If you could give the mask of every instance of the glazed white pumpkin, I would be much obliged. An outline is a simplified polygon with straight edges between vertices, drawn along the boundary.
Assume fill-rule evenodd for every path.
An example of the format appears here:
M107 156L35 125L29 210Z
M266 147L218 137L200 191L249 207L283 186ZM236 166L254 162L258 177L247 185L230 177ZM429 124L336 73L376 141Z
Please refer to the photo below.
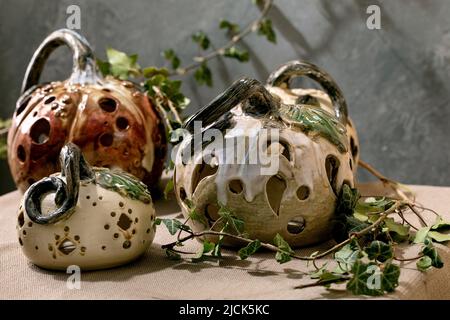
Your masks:
M191 221L191 226L196 232L213 226L219 218L219 203L231 209L237 217L245 221L245 231L250 238L271 243L278 232L291 246L305 246L328 239L332 235L334 212L338 196L344 183L353 187L358 158L358 140L353 126L347 115L345 102L339 89L327 74L310 64L299 62L293 62L288 66L308 71L300 74L310 76L309 72L315 72L320 77L313 77L328 89L328 94L319 90L291 89L272 80L264 89L256 80L245 79L238 82L191 118L185 126L192 134L193 120L204 120L204 129L219 128L224 132L225 140L238 137L248 142L261 137L262 129L278 128L279 136L278 142L270 143L265 151L278 158L279 167L277 172L271 175L261 174L262 164L236 163L231 165L225 160L230 158L225 144L215 140L202 150L212 150L211 161L205 162L202 152L195 152L188 161L177 161L174 181L178 201L186 218L192 210L192 204L199 215L204 215L209 225L205 226L197 221ZM319 116L336 129L337 138L304 127L294 118L305 110L312 113L308 115L314 121ZM189 148L193 140L192 135L188 135L179 145L179 156ZM245 146L244 159L259 151L250 143ZM225 238L225 244L233 246L237 243ZM269 79L281 76L277 70ZM309 106L304 101L315 104Z
M131 197L127 189L131 186L138 186L140 192L146 192L145 186L135 178L124 173L120 173L104 169L92 168L93 178L81 180L76 204L73 209L57 221L43 224L32 220L27 212L27 205L26 201L30 196L29 191L25 195L19 209L17 226L19 242L24 253L31 262L43 268L64 270L71 265L77 265L83 270L89 270L113 267L127 263L135 259L144 253L152 242L155 234L155 211L149 194L145 194L141 197ZM41 216L45 218L60 207L55 204L55 192L47 192L40 197L40 203ZM50 176L68 184L66 178L60 174Z

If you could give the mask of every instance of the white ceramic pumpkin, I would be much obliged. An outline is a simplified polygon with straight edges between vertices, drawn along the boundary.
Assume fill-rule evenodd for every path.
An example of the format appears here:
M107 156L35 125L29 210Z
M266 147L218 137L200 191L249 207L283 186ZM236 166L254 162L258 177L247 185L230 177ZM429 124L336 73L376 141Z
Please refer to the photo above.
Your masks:
M174 177L175 188L178 200L186 219L194 206L197 212L205 217L209 225L205 226L197 221L191 221L191 226L196 232L213 226L221 228L215 223L220 217L219 211L221 203L232 210L236 216L245 222L245 230L250 238L271 242L278 232L291 246L304 246L322 241L330 237L332 232L334 212L338 196L344 183L353 187L358 158L358 141L355 130L347 114L347 106L340 89L328 74L311 64L294 60L283 66L271 75L265 87L255 80L243 79L238 81L208 105L191 117L184 127L188 131L179 145ZM262 173L266 163L228 162L233 157L248 159L262 150L278 161L278 170L270 174ZM324 91L309 89L289 89L290 79L301 76L310 77L322 85ZM228 146L234 145L233 138L248 141L266 139L266 147L262 149L251 142L246 143L240 157L233 153ZM211 139L205 139L214 128L224 134L225 143ZM275 142L271 134L263 135L264 129L277 129L278 137ZM200 133L195 130L195 121L202 121ZM204 138L200 144L195 142L200 135ZM224 240L227 245L235 245L231 240ZM185 157L192 150L192 157Z
M61 150L61 162L62 172L43 179L32 185L25 194L19 209L17 229L19 242L23 252L31 262L43 268L64 270L71 265L77 265L83 270L89 270L113 267L132 261L144 253L153 240L155 233L155 212L150 194L144 184L131 175L124 172L100 168L91 168L85 161L78 146L70 143Z

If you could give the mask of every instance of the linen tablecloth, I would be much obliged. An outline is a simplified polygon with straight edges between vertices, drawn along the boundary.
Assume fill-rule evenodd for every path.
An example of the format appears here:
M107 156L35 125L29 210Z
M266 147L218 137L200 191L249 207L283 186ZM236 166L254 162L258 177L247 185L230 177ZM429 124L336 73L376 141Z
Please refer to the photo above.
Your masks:
M343 285L333 286L331 291L319 286L303 289L293 289L299 285L313 282L306 273L308 269L304 261L293 261L280 265L274 260L274 253L268 252L258 253L247 260L242 260L230 251L225 250L224 259L194 263L189 260L175 261L169 260L161 248L162 244L173 241L173 237L169 235L163 226L158 227L155 239L152 245L143 257L125 266L101 271L81 272L81 289L68 289L67 282L70 274L45 270L33 265L22 255L16 232L16 212L21 194L16 191L0 197L0 299L328 299L346 298L357 299L368 299L368 297L355 297L348 293ZM401 263L400 285L395 292L383 297L390 299L450 299L450 246L436 244L444 263L444 268L423 273L416 270L415 261ZM450 187L410 186L416 194L419 203L436 211L450 221ZM176 202L159 200L155 202L158 216L175 217L180 214ZM359 186L362 193L368 195L378 194L381 190L379 184L368 184ZM299 250L301 254L308 255L315 251L329 248L332 242L313 247ZM419 246L400 251L404 257L412 257L417 255ZM199 245L196 241L191 241L184 249L192 248ZM428 216L432 222L434 217Z

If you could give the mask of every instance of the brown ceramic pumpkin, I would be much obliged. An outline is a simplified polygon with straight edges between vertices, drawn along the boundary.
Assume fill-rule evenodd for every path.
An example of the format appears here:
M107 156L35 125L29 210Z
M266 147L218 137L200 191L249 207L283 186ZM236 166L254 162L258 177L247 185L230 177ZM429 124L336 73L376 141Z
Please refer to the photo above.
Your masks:
M8 159L11 172L17 187L24 192L33 182L60 170L58 158L62 148L67 142L72 142L80 147L88 162L97 167L119 168L132 174L140 179L151 188L155 186L161 174L166 153L166 143L164 126L162 120L146 95L140 87L129 81L122 81L109 76L103 77L99 71L89 45L85 39L71 30L62 29L54 32L45 39L34 54L26 72L22 88L22 95L18 100L8 138ZM73 69L70 78L64 81L53 82L46 84L38 84L39 77L46 60L53 50L62 45L66 45L73 51Z

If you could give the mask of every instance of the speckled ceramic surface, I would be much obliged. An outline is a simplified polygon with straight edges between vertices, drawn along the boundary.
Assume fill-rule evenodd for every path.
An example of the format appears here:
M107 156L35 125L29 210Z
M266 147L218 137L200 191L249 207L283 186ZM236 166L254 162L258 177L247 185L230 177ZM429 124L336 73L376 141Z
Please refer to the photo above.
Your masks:
M69 141L78 145L82 150L87 160L94 166L114 168L119 168L136 176L151 188L155 185L161 174L166 154L166 143L164 126L156 110L144 92L133 82L116 80L110 76L104 78L99 72L91 50L86 40L73 31L64 29L56 31L47 37L36 51L27 69L22 89L22 95L18 100L8 138L8 159L11 172L17 186L23 192L34 182L59 170L58 156L63 145ZM55 48L64 44L69 46L73 53L73 70L69 79L45 84L37 84L46 59Z
M178 201L186 217L190 214L190 201L199 213L204 215L211 227L219 217L219 203L224 204L245 222L245 230L250 236L270 243L278 232L293 246L305 246L322 241L330 237L333 225L333 218L337 197L344 183L353 186L358 158L358 139L353 125L347 114L347 108L342 92L330 76L312 64L296 61L284 65L271 75L265 87L255 80L243 79L234 84L225 92L191 118L184 127L194 133L194 122L200 119L203 123L203 135L210 129L217 129L224 133L225 139L244 138L248 140L260 135L263 129L278 129L280 141L268 145L266 151L276 155L279 161L278 172L271 175L261 174L262 164L235 163L230 165L226 160L233 156L227 148L215 141L202 144L202 151L212 150L209 163L202 159L202 152L195 152L189 161L177 161L174 179ZM289 80L300 76L310 77L320 83L325 91L310 89L289 89ZM192 147L194 139L192 134L188 134L180 144L179 154ZM259 151L250 143L245 146L244 159ZM194 229L198 231L206 227L198 222L191 222Z
M155 212L150 194L144 184L127 173L100 168L90 168L81 156L77 164L77 159L81 154L77 146L70 144L63 148L61 157L63 172L44 179L32 185L25 194L18 212L17 223L18 239L24 254L35 264L43 268L64 270L71 265L77 265L83 270L89 270L113 267L132 261L144 253L153 240L155 233Z

